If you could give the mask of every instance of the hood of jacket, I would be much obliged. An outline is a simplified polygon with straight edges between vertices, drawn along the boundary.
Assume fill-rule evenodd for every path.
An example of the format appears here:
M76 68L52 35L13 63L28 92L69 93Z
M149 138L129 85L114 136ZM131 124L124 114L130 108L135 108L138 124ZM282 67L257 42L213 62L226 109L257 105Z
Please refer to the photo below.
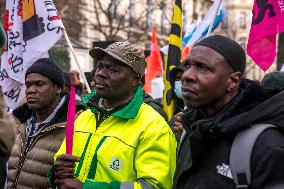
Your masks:
M253 124L260 123L271 123L284 128L284 91L281 92L271 97L261 88L261 86L249 80L243 80L239 93L217 114L213 118L209 119L198 119L199 115L200 116L197 109L192 109L185 113L183 117L183 122L186 129L188 133L195 129L200 131L200 135L206 139L206 140L210 139L227 138L227 137L232 138L235 134L241 130L249 127Z
M62 105L58 110L54 117L48 124L49 125L58 124L56 123L66 122L67 118L68 105L69 99L69 94L62 94L61 97L66 96L65 100ZM33 110L28 107L27 103L26 103L21 106L17 108L12 112L15 117L21 122L19 123L24 123L32 116ZM80 101L76 100L76 112L80 111L81 110L85 110L86 108L86 106Z
M182 137L180 145L175 180L176 183L189 176L190 172L195 172L198 167L203 162L199 161L202 157L206 157L210 159L210 161L214 162L214 158L220 158L216 156L216 149L220 150L222 145L222 152L218 150L218 156L220 152L227 157L229 151L228 146L233 140L236 134L240 131L249 127L254 124L261 123L269 123L274 124L282 128L284 127L284 91L277 94L271 97L257 84L246 79L242 84L238 94L220 111L213 117L209 119L202 119L199 113L198 109L188 109L184 113L182 118L184 129L188 132ZM208 155L208 153L211 149L215 149L212 154ZM223 151L226 148L228 151Z

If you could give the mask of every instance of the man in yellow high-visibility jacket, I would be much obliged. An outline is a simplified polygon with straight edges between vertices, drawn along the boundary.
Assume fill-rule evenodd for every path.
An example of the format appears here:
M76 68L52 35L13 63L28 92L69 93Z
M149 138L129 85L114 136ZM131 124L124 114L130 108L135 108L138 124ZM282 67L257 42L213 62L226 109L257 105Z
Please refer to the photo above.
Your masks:
M172 186L176 160L176 140L170 128L162 116L151 107L143 102L143 93L141 84L146 64L144 55L137 47L127 42L116 42L105 49L95 48L90 51L90 55L98 61L95 76L95 90L82 100L88 105L89 109L82 113L75 121L75 130L72 155L66 155L65 141L55 156L56 159L54 169L50 172L53 177L50 181L59 188L75 188L94 189L98 188L109 189L134 189L155 188L170 189Z

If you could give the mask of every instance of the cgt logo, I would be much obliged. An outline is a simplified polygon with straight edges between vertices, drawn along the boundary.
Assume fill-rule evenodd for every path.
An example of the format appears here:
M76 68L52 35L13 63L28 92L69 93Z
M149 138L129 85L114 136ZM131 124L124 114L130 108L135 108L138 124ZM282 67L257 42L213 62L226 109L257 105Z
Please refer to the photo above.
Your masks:
M109 168L110 168L115 171L120 172L120 171L122 167L123 161L122 160L115 157L112 157L112 158L109 164Z
M256 3L259 10L257 16L255 10L253 10L253 15L252 22L253 26L254 24L258 24L263 20L265 16L267 11L268 11L268 15L270 18L276 16L276 14L274 8L272 4L268 3L268 0L256 0Z

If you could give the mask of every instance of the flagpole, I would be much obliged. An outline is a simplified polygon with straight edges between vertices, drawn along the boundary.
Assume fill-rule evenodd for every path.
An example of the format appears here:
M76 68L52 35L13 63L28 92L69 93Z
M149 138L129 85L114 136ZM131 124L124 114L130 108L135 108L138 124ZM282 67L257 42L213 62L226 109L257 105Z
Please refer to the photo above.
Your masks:
M217 6L218 6L214 13L214 19L212 19L212 22L210 24L206 37L210 37L209 36L211 33L213 29L216 18L219 10L222 2L224 0L219 0L219 2Z
M62 29L64 36L71 51L77 65L79 69L79 73L80 72L84 82L87 89L88 93L91 93L91 90L85 76L79 63L79 61L76 55L73 47L69 38L69 36L68 36L66 31L64 30L66 29Z

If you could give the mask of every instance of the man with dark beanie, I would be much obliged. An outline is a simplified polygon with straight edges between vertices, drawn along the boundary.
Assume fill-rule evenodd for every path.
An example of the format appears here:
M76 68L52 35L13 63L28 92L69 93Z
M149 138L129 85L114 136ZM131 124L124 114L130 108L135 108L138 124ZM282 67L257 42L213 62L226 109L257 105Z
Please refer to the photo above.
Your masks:
M244 51L239 44L229 38L217 35L214 35L204 39L194 45L189 56L184 60L185 71L182 77L182 93L185 103L189 108L183 115L181 119L184 130L182 135L178 153L177 167L174 180L174 189L222 189L245 188L257 189L266 188L284 182L284 138L282 130L284 126L284 92L281 92L271 98L257 83L242 78L245 70L246 56ZM233 179L233 172L231 168L230 159L231 148L235 137L239 132L252 126L259 127L254 124L263 124L265 123L272 124L279 127L266 129L259 135L254 144L251 155L248 160L250 173L251 184L248 183L244 175L238 173L238 178L242 185L236 186ZM236 162L240 165L244 162Z
M62 93L64 85L64 79L62 70L49 58L43 58L38 60L28 68L25 75L26 95L27 103L14 110L13 114L16 118L17 124L16 133L16 140L12 150L11 156L8 163L8 188L26 189L31 188L44 189L48 188L47 173L53 163L53 158L55 153L59 148L65 136L65 132L66 116L68 107L69 95ZM77 104L77 111L84 109L83 104Z

